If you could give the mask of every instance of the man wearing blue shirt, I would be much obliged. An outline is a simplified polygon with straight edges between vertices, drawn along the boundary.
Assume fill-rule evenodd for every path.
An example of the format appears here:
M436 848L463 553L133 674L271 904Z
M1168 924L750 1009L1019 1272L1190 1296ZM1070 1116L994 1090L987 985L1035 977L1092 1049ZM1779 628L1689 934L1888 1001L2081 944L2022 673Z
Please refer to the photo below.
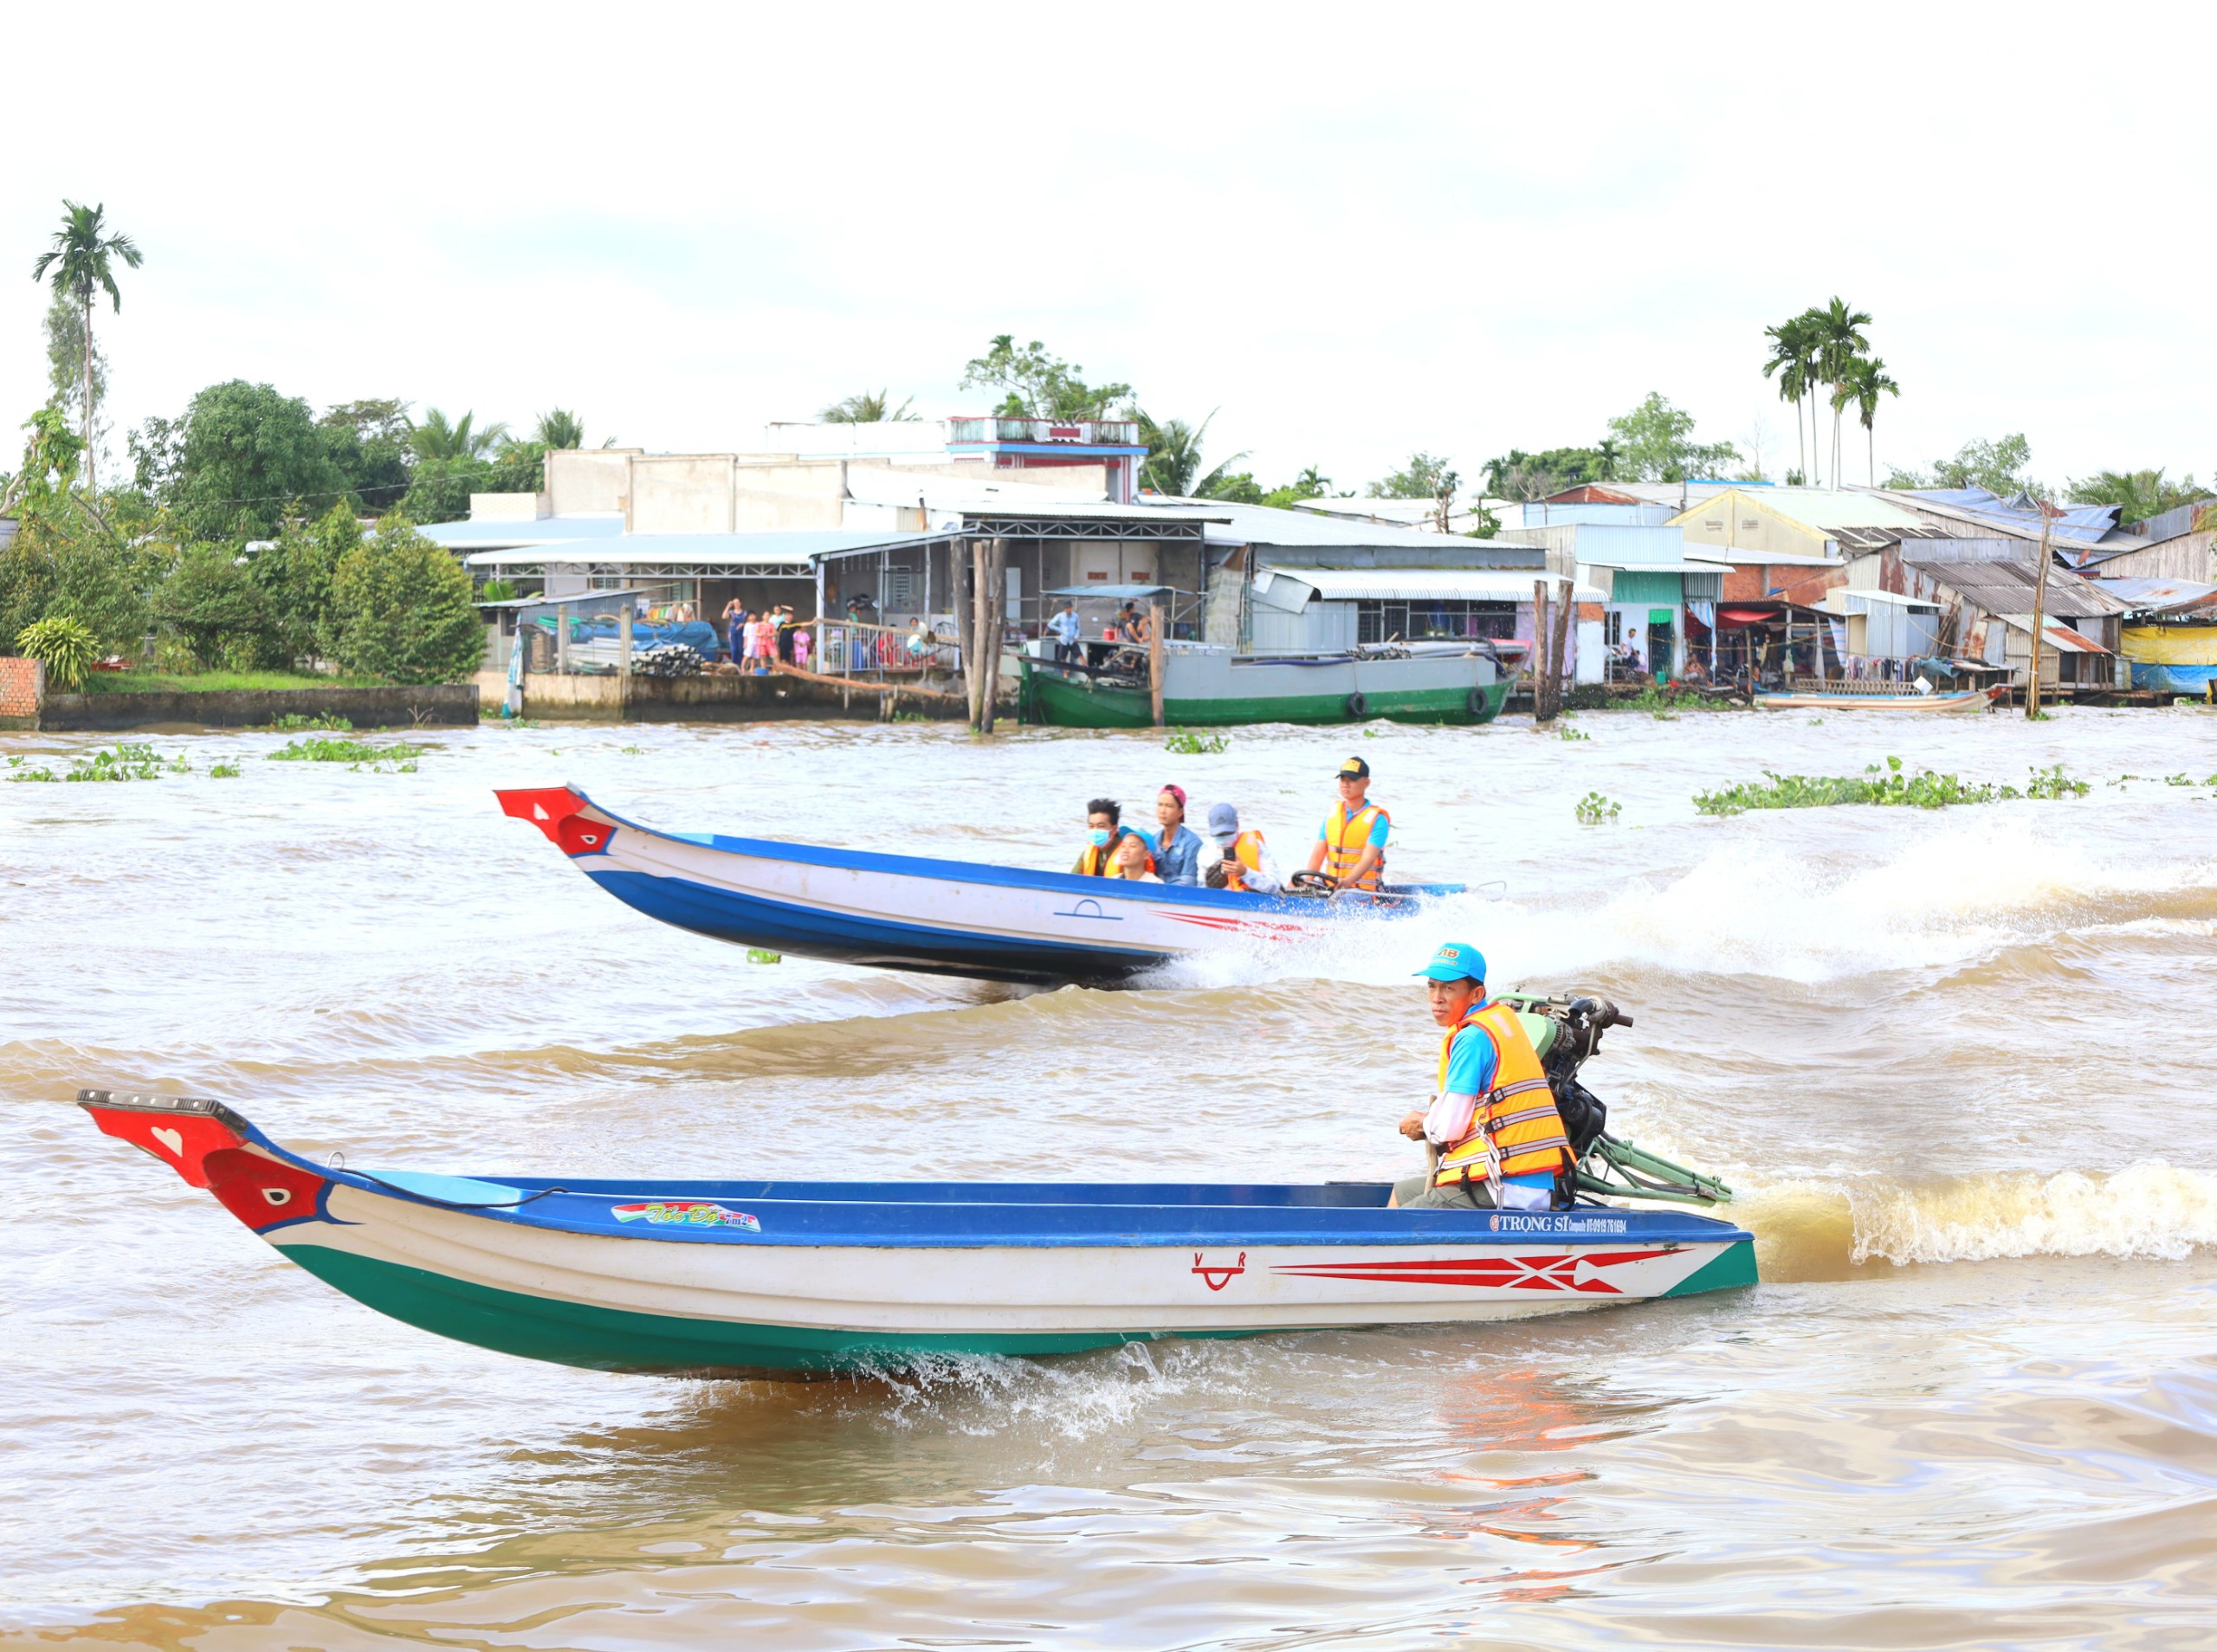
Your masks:
M1055 659L1058 664L1076 658L1081 626L1073 602L1066 601L1061 611L1051 616L1048 622L1048 628L1057 639Z

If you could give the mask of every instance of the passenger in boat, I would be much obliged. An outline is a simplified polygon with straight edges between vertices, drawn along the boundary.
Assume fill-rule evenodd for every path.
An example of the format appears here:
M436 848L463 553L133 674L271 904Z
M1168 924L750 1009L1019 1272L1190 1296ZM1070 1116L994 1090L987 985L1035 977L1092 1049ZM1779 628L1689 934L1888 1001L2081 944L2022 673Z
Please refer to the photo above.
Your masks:
M1078 875L1103 876L1109 874L1117 839L1122 835L1121 826L1121 804L1113 799L1096 798L1088 803L1088 843L1071 870Z
M1159 793L1155 806L1158 829L1150 841L1150 847L1161 882L1193 886L1199 881L1200 837L1186 824L1186 794L1181 787L1167 784Z
M1391 820L1382 807L1366 802L1371 772L1366 760L1356 755L1341 765L1337 776L1339 799L1324 820L1309 858L1307 871L1328 875L1336 887L1376 891L1383 877L1385 852Z
M1412 1112L1399 1123L1401 1133L1437 1151L1436 1163L1423 1174L1396 1182L1388 1207L1545 1210L1557 1203L1558 1178L1572 1171L1568 1141L1542 1062L1509 1003L1487 997L1484 979L1487 961L1474 945L1449 942L1422 971L1433 1020L1447 1030L1441 1044L1434 1096L1428 1109Z
M1127 831L1118 838L1114 852L1111 875L1132 881L1159 883L1164 881L1156 874L1154 861L1148 849L1146 838L1138 831Z
M1205 852L1202 871L1203 881L1209 887L1265 894L1280 894L1283 886L1259 831L1242 831L1235 806L1221 802L1212 807L1208 822L1214 855Z

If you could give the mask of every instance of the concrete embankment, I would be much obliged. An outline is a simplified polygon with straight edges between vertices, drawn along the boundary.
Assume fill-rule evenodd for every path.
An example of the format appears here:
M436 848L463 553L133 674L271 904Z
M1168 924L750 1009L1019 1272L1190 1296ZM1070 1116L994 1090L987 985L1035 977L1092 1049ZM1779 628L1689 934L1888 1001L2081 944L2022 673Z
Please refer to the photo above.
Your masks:
M674 678L529 673L523 681L524 715L536 720L624 721L735 721L860 719L883 720L900 716L961 721L968 714L963 696L903 684L851 681L785 667L772 675L695 675ZM475 680L487 707L499 706L507 688L504 675L485 671Z
M44 731L81 730L113 731L171 726L226 727L268 726L288 716L344 718L358 728L475 726L478 720L479 688L473 683L460 684L205 692L45 694L29 726Z

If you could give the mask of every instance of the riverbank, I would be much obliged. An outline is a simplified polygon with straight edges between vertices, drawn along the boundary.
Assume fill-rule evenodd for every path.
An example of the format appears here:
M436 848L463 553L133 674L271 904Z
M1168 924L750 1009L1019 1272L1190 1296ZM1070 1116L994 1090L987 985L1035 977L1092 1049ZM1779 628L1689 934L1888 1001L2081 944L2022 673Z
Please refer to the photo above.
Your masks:
M479 691L473 683L170 691L101 692L45 695L31 717L11 720L9 726L38 731L113 731L180 726L217 728L267 727L288 717L341 719L356 728L473 726L478 721Z
M618 722L747 722L809 720L962 720L968 715L964 697L909 685L834 678L782 665L773 675L702 674L679 677L542 673L527 674L523 686L524 715L536 721ZM481 670L473 681L485 707L496 709L503 703L508 685L503 673Z

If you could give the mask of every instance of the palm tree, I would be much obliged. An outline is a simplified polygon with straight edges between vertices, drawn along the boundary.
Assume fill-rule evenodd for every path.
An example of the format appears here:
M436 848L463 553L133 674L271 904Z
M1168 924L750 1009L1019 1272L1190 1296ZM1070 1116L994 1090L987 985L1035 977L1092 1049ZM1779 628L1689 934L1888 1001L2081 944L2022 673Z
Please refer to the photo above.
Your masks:
M91 316L95 291L105 290L119 313L120 300L111 261L120 259L131 268L139 268L144 257L128 235L105 235L104 203L87 208L65 198L61 229L53 235L51 248L35 261L33 281L45 280L52 270L51 287L77 302L82 329L82 380L81 390L83 449L87 494L97 492L92 439L94 412L92 373L94 357Z
M1141 485L1172 497L1205 498L1222 482L1231 466L1249 455L1244 451L1231 455L1202 475L1202 442L1215 410L1196 427L1175 418L1158 423L1136 406L1129 410L1149 454L1140 469Z
M474 412L466 411L457 421L450 422L440 409L428 408L424 419L410 430L407 442L419 461L435 462L444 461L480 461L485 459L507 433L506 422L496 422L480 429L474 428Z
M585 429L581 420L575 413L557 408L539 416L533 429L533 439L548 450L577 449L582 448L585 437Z
M1600 441L1593 449L1596 461L1597 481L1613 481L1616 477L1617 468L1623 456L1621 447L1614 438L1611 437Z
M1833 390L1833 420L1831 472L1835 487L1839 484L1841 414L1845 400L1839 395L1869 345L1861 329L1872 322L1870 313L1852 310L1837 294L1826 309L1808 313L1816 351L1815 365L1818 379Z
M2077 503L2114 505L2120 507L2119 523L2128 526L2201 498L2204 494L2190 474L2176 484L2168 479L2162 468L2127 473L2104 470L2089 478L2069 483L2069 496Z
M1845 380L1835 390L1832 400L1836 417L1845 403L1854 403L1866 435L1867 481L1875 487L1875 417L1882 394L1899 395L1899 385L1888 376L1882 358L1860 356L1849 364Z
M818 416L824 423L861 423L884 422L915 422L917 416L911 410L914 397L905 398L897 409L890 406L889 391L883 389L878 391L853 394L820 410Z
M1781 398L1790 402L1795 408L1799 471L1806 483L1809 471L1807 447L1802 437L1801 403L1813 388L1812 365L1813 352L1811 322L1813 310L1764 330L1772 342L1771 356L1763 367L1764 377L1779 376Z

